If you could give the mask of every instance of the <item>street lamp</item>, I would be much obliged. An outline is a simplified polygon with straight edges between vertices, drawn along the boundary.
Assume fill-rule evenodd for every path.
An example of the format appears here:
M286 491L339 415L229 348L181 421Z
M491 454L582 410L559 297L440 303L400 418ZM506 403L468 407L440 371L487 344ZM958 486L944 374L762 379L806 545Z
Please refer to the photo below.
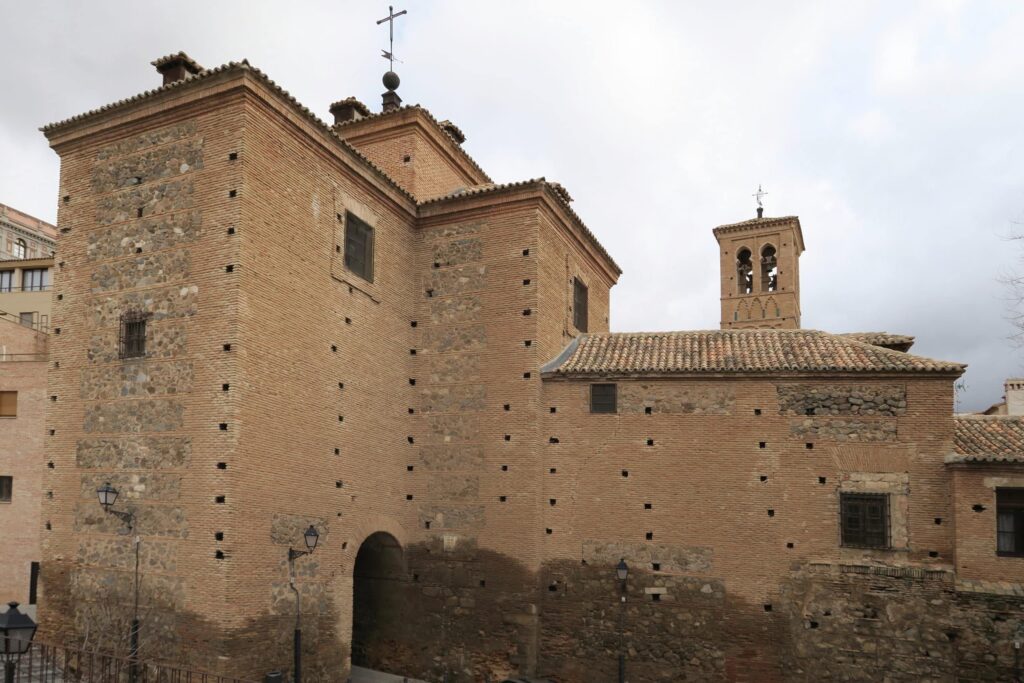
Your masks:
M4 613L0 615L0 654L4 659L4 683L14 683L14 679L17 659L28 651L31 646L37 627L37 625L32 618L18 610L18 602L13 601L8 603L9 609Z
M310 525L303 535L303 539L307 550L303 551L289 548L288 553L290 585L296 596L296 623L294 633L294 683L301 683L301 618L300 595L295 583L294 560L304 555L310 554L314 551L319 539L319 534L313 525Z
M619 642L618 679L619 683L625 683L625 660L624 637L624 624L626 608L626 604L627 582L629 570L628 566L622 557L616 567L616 576L620 583L621 593L621 605L619 627Z
M129 676L129 683L134 683L137 676L137 665L139 646L139 636L140 624L138 616L139 592L139 556L140 538L137 534L133 537L134 549L134 593L133 616L130 629ZM129 532L134 531L135 521L135 516L133 512L116 510L112 508L118 497L119 491L108 482L96 490L99 502L105 512L121 519L127 526Z

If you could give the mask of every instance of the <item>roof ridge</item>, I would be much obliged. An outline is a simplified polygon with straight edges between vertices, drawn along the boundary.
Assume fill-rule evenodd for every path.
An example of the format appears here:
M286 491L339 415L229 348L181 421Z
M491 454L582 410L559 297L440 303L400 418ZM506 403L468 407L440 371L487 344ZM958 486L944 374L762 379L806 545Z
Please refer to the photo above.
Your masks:
M417 103L410 105L402 105L391 110L373 113L358 119L342 122L336 125L339 129L357 123L380 118L403 112L415 110L424 113L427 117L441 133L452 141L460 154L489 182L493 182L489 175L461 145L457 140L426 107Z
M127 105L137 103L164 93L176 88L185 87L218 74L236 69L253 73L274 91L292 105L312 123L339 142L342 146L396 189L415 203L415 196L368 158L354 146L339 135L313 112L261 70L249 63L246 58L238 62L232 61L211 69L205 69L197 74L191 74L182 79L102 106L57 122L40 127L39 130L45 134Z

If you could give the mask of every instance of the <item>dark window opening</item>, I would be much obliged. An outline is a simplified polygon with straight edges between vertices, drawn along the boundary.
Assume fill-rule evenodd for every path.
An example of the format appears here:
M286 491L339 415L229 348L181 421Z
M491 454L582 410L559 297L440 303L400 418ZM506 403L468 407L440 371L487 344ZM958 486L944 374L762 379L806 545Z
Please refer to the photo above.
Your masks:
M865 494L841 493L841 521L842 543L843 547L853 547L886 549L890 548L889 529L889 496L885 494Z
M40 571L40 562L31 562L30 567L29 605L33 605L37 604L38 592L38 583Z
M573 317L574 325L580 332L588 332L588 287L578 278L574 278L573 297Z
M346 214L345 233L345 266L354 273L368 282L373 282L373 252L374 230L364 221L349 212Z
M130 311L122 314L120 324L120 359L144 357L146 353L146 325L149 314L141 311Z
M997 506L997 554L1001 556L1011 556L1024 557L1024 488L1000 488L996 490Z
M617 385L613 383L609 384L591 384L591 390L590 413L617 413Z
M12 498L13 482L13 476L0 476L0 502L11 502Z
M752 261L751 259L752 255L750 249L744 248L737 253L737 262L736 266L737 270L738 294L750 294L753 290Z
M767 291L769 292L777 290L777 280L778 272L776 250L774 246L770 245L766 245L762 250L761 255L761 291Z

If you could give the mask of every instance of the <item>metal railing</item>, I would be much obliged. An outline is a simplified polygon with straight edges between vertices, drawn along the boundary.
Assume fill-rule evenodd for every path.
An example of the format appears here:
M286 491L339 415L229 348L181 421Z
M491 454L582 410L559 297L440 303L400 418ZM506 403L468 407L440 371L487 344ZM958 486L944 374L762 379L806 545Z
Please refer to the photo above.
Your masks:
M69 647L37 642L15 662L14 683L128 683L132 681L136 683L256 683L241 679L179 668L163 663L139 661Z
M34 311L31 319L0 310L0 319L33 329L41 333L49 333L49 323L48 316L39 314Z

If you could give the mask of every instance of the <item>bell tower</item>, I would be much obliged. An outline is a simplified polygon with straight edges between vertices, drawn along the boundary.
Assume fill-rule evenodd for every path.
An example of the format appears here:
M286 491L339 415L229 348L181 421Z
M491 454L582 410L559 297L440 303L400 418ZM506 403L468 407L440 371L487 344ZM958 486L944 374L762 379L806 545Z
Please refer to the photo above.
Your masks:
M796 329L800 327L799 258L805 247L798 217L762 217L762 209L758 207L758 218L738 223L719 226L713 232L718 241L721 267L721 329L767 328L772 329Z

